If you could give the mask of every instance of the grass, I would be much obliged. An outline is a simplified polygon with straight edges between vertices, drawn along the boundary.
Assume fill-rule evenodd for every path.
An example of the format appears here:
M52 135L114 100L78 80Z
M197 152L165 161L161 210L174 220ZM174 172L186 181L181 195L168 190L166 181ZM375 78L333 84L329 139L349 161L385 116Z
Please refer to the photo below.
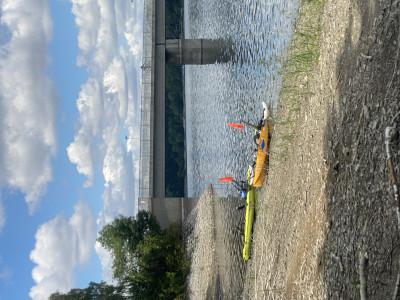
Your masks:
M285 206L291 206L292 204L292 200L288 198L285 198L283 203L284 203Z
M271 153L271 159L270 164L278 164L284 160L290 155L293 144L296 139L296 126L298 117L304 104L314 95L311 86L313 72L318 63L320 48L320 40L322 27L321 23L325 0L302 0L297 20L295 31L293 34L291 47L287 59L279 58L279 62L283 65L282 73L283 79L281 90L280 90L278 111L275 118L275 131ZM245 278L245 288L243 294L245 297L251 299L264 297L276 293L279 297L284 296L285 287L283 286L277 289L271 288L265 288L266 278L263 274L262 268L265 264L264 260L263 251L254 255L251 267L247 271L247 275ZM259 219L258 226L262 226L261 231L264 236L272 234L274 229L263 225L265 221ZM286 198L283 199L285 207L291 206L293 199ZM260 62L266 66L272 65L271 61ZM253 276L257 273L257 277Z
M260 291L268 293L282 293L283 291L283 289L272 288L270 289L258 290Z
M322 27L321 23L325 0L302 0L297 20L296 26L288 56L284 58L273 57L268 61L259 62L267 67L275 65L276 60L283 66L282 71L283 80L279 98L279 105L275 120L275 133L272 142L270 167L275 164L279 164L289 156L296 139L296 128L297 120L304 104L313 96L312 83L314 69L318 64L320 48L320 40ZM265 254L261 246L259 252L254 251L251 264L248 268L244 279L245 283L245 287L243 292L244 298L252 299L273 296L277 298L284 297L285 289L285 285L278 288L265 286L267 281L273 279L268 277L268 272L264 276L265 260ZM264 237L275 234L274 229L265 222L269 215L263 209L264 203L262 203L260 211L261 215L257 222L257 233L261 233ZM282 199L285 207L290 207L293 202L292 198L287 197ZM258 240L258 234L254 235Z
M319 45L322 27L321 22L324 6L324 0L302 0L295 30L292 39L292 43L288 58L283 64L282 73L283 77L283 81L280 93L280 101L277 116L277 124L281 129L282 133L277 144L278 159L285 159L289 153L292 144L294 139L294 131L297 118L301 110L302 105L308 98L314 96L310 88L310 83L312 79L312 72L318 62L319 56Z

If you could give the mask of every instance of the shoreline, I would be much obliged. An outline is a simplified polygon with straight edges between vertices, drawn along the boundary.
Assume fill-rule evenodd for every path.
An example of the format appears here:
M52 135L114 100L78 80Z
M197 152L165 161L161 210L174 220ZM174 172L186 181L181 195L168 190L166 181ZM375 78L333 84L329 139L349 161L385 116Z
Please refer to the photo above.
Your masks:
M228 292L225 287L235 287L242 299L358 299L360 295L360 253L368 252L367 277L367 294L376 299L392 298L400 261L399 237L387 164L383 150L384 140L383 133L386 126L399 126L400 121L398 117L400 93L400 31L399 4L387 0L364 3L339 0L335 3L325 2L318 45L319 56L316 65L304 76L299 77L301 88L305 87L291 104L280 104L280 112L284 117L277 122L272 140L269 174L260 196L261 205L254 227L254 239L251 261L244 267L245 273L224 264L241 257L239 235L228 231L234 224L221 223L226 219L240 223L238 216L233 214L226 201L217 198L210 188L205 191L194 214L189 222L193 225L191 242L185 246L199 253L192 257L192 274L188 281L188 299L209 299ZM393 142L397 150L393 154L395 169L399 175L400 143L398 139ZM305 15L306 21L313 17ZM236 275L235 281L230 281Z
M213 192L211 187L208 187L201 196L198 201L196 206L185 220L182 226L185 247L191 263L190 273L187 278L187 289L185 298L192 299L207 299L206 296L213 288L215 280L213 276L215 273L215 242L214 225L215 227L214 213Z
M369 259L367 266L367 293L375 299L392 299L399 266L400 251L394 246L400 242L388 175L388 169L383 150L384 140L383 133L386 126L399 126L400 120L393 124L394 117L399 111L398 101L400 93L399 74L399 53L400 41L399 6L389 1L356 2L340 0L334 3L325 1L318 42L318 61L305 74L298 77L300 92L289 102L282 103L281 112L290 118L279 120L272 139L269 176L261 194L262 206L254 228L254 256L247 270L246 278L254 278L247 281L244 290L245 299L358 299L360 295L361 270L359 258L367 251ZM312 22L314 15L303 14L305 22ZM286 142L285 154L281 156L283 142ZM394 159L398 164L400 154L398 150Z
M234 299L243 292L243 279L245 272L245 264L242 258L242 253L243 245L241 235L235 228L244 225L244 212L235 209L240 203L240 199L220 197L210 185L201 196L196 206L182 226L185 246L191 262L191 266L190 273L187 279L187 288L186 299Z

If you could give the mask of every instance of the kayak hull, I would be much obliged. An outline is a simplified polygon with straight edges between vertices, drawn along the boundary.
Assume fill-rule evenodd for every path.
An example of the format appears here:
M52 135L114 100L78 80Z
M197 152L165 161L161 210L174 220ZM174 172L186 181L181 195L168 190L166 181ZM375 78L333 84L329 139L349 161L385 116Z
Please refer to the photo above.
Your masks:
M260 132L259 144L257 149L257 153L255 171L253 185L256 187L261 187L263 184L267 173L267 169L269 154L268 156L269 140L269 134L268 121L263 119L262 126Z
M243 259L247 261L250 257L251 243L251 238L253 227L254 219L256 212L258 204L259 194L255 187L249 184L247 195L246 202L247 206L246 207L246 214L245 221L244 236ZM250 182L252 176L249 168L248 175L248 184Z

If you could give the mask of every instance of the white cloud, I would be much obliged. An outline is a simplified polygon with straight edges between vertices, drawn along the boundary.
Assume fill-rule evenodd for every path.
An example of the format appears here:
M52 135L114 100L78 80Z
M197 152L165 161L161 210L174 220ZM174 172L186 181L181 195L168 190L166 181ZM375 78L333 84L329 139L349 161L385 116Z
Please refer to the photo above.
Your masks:
M71 0L72 4L72 12L75 16L75 22L79 28L78 41L78 46L82 51L84 56L89 53L95 48L97 39L98 31L99 26L100 28L100 9L97 1L79 0Z
M135 194L135 183L137 186L137 180L134 160L137 153L127 152L121 143L119 136L120 129L119 119L117 118L114 123L110 122L108 127L103 130L103 138L105 145L105 154L104 156L102 170L105 181L105 189L102 196L103 204L103 208L97 219L97 225L100 228L109 223L118 215L134 215L136 203ZM96 244L96 251L101 261L103 269L103 279L109 282L112 278L112 261L108 252L103 249L100 245ZM112 100L107 106L107 112L109 112L109 117L118 115L118 102Z
M95 150L96 137L101 133L103 114L103 95L102 88L96 78L90 78L87 83L83 85L77 101L77 107L80 114L80 121L81 127L77 134L75 135L73 144L72 142L67 149L68 156L71 162L76 164L78 172L84 175L88 178L85 184L86 187L92 186L94 182L95 156Z
M134 166L132 159L131 153L127 153L117 139L113 139L115 129L110 128L105 134L107 143L107 151L104 159L103 168L103 173L106 181L105 190L102 197L104 205L103 213L98 217L98 225L101 227L111 222L115 216L120 214L127 215L133 215L135 206L134 189L135 180L134 175Z
M112 267L113 261L112 257L109 252L100 245L100 243L96 242L95 247L96 252L98 256L101 261L102 267L103 269L102 280L107 282L108 283L113 283Z
M128 28L132 28L132 31L129 31L125 32L125 37L129 44L131 53L136 56L141 56L142 51L143 47L143 39L137 39L137 38L140 34L144 34L142 32L142 26L135 22L133 18L128 20L127 19L126 27Z
M93 141L91 136L86 135L84 130L82 128L76 136L75 134L74 142L70 144L67 150L68 156L71 162L77 164L77 169L78 173L82 174L87 176L87 180L84 185L85 187L89 187L93 185L94 181L94 158Z
M137 181L135 166L137 166L138 148L129 141L126 150L121 139L122 132L128 130L131 135L138 133L140 127L137 119L140 99L139 94L138 66L141 61L143 32L142 27L142 16L143 4L139 1L132 2L124 0L72 0L72 9L79 32L78 41L81 52L78 58L78 64L87 67L91 78L82 88L77 104L80 116L80 126L75 135L74 141L68 148L69 160L77 165L78 172L87 176L86 186L93 184L97 164L101 167L105 181L103 199L104 206L98 217L97 222L100 228L114 219L118 214L133 215L135 211L135 185ZM102 261L103 269L103 279L111 279L109 255L98 244L95 249Z
M0 280L7 283L7 281L8 283L13 274L12 270L9 268L4 268L0 273Z
M133 62L139 59L132 56L128 43L123 41L125 34L133 29L127 26L126 19L133 20L133 11L129 1L122 0L117 1L105 0L72 0L72 12L75 16L75 21L79 29L78 42L81 51L78 63L87 66L91 76L87 83L82 86L77 105L80 115L80 128L76 134L73 142L68 148L68 154L70 161L76 164L78 172L88 177L85 186L91 186L94 182L95 162L103 163L105 146L99 144L102 132L108 127L118 125L121 131L124 125L133 128L134 112L134 102L139 100L136 86L137 82L130 80L136 71L133 67ZM138 32L137 40L142 40L141 25L136 25ZM135 24L132 20L131 24Z
M36 284L31 289L29 295L32 299L37 300L47 299L51 293L58 291L63 292L67 292L75 286L75 280L73 274L75 267L83 265L89 261L95 243L96 235L96 226L93 214L91 208L85 203L81 201L76 204L74 208L75 212L70 219L60 216L40 226L35 236L36 240L35 248L30 254L30 259L37 265L32 271L32 277Z
M1 4L1 19L2 25L7 27L9 38L6 43L0 46L0 167L0 187L7 186L24 192L31 214L35 209L41 196L45 193L47 184L52 178L51 158L56 152L56 119L58 100L53 82L45 75L49 59L46 54L46 44L51 40L52 28L48 0L27 1L3 0Z
M115 57L104 74L103 80L103 84L105 91L109 97L116 97L118 100L118 115L120 119L125 119L127 115L128 97L128 89L127 84L128 84L126 72L125 67L125 62L122 57L118 56L119 57Z

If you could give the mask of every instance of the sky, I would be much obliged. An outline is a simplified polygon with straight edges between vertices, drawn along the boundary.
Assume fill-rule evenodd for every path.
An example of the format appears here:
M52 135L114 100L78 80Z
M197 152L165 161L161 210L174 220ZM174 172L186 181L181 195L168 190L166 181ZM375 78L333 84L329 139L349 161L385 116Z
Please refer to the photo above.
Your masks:
M140 118L140 89L143 34L143 1L114 0L0 0L0 299L46 299L54 291L67 292L73 288L86 288L89 282L112 281L111 257L96 241L99 230L120 214L135 215L137 198Z

